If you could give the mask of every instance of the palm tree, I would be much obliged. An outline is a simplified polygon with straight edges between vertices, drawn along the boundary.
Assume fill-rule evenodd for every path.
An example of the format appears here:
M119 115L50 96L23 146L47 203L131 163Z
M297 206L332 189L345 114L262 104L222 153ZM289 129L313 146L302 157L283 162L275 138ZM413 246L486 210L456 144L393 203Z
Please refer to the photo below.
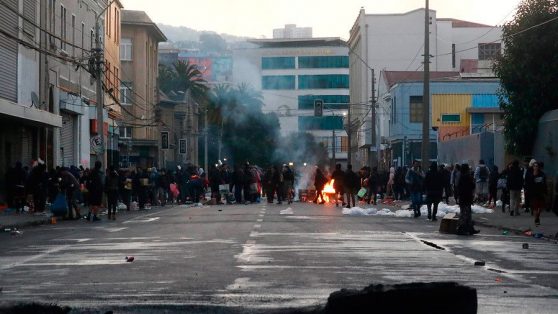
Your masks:
M263 99L261 92L255 90L252 86L248 84L243 82L235 88L235 98L238 104L245 106L248 109L252 111L253 110L261 111L264 104Z
M209 88L207 85L207 81L203 79L203 75L197 68L195 64L191 64L189 61L185 62L180 60L175 64L173 65L176 76L175 90L178 91L189 92L189 93L193 100L199 104L206 104L208 99L208 94Z

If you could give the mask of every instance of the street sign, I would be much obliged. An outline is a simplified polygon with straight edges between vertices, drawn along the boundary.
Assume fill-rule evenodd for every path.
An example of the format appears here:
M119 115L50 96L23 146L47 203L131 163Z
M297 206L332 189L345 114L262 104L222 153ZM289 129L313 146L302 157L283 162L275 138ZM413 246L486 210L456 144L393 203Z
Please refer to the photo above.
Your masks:
M186 139L179 139L179 154L186 154Z
M323 115L323 107L324 103L323 100L319 99L315 99L317 100L314 100L314 116L318 117L322 117Z
M161 134L161 149L169 149L169 132L167 131L162 131Z
M104 152L103 141L101 136L99 135L94 135L96 136L92 136L90 140L90 145L91 151L97 154L101 154Z

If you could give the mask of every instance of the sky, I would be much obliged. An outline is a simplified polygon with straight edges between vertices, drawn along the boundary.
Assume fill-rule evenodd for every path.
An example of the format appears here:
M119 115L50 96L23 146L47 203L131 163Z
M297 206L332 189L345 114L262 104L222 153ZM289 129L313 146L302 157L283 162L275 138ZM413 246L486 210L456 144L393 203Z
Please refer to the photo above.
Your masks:
M367 14L392 13L402 13L424 7L426 0L195 0L121 0L125 9L146 11L154 22L178 26L184 26L198 30L259 38L272 38L273 28L281 28L286 24L296 24L301 27L313 27L313 37L340 37L348 40L350 30L359 13L360 8L364 7ZM430 8L437 11L437 18L453 18L491 25L500 25L512 18L516 8L522 0L430 0Z

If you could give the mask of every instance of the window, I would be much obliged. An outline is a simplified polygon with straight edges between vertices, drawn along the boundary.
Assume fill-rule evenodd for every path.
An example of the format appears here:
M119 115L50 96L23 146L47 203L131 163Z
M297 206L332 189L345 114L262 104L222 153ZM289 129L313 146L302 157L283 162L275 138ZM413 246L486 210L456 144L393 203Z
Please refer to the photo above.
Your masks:
M456 68L456 44L452 44L452 68Z
M299 75L298 89L326 89L345 88L349 88L349 75Z
M121 86L120 87L120 103L123 105L128 105L132 104L133 98L132 99L133 82L122 82Z
M122 127L119 127L120 138L127 139L131 139L132 137L132 132L133 128L131 127L126 127L120 126Z
M312 110L314 107L314 102L316 99L320 99L324 101L324 109L348 109L350 101L350 95L303 95L298 97L298 110Z
M49 0L49 13L48 11L49 17L49 27L50 33L54 34L56 33L55 22L56 21L55 16L56 4L56 0ZM55 41L53 36L51 35L49 39L50 44L54 44Z
M32 24L36 24L36 11L37 1L35 0L24 0L23 3L23 31L28 35L31 37L35 37L35 26Z
M423 109L423 100L422 96L411 96L410 99L410 123L421 123L422 121Z
M483 44L479 43L478 46L478 59L481 60L491 60L500 55L501 51L501 43L489 43Z
M299 63L299 68L349 68L349 60L348 56L301 56L298 61Z
M95 40L95 33L93 29L91 29L90 32L90 48L92 49L94 48L96 43Z
M294 69L295 67L295 58L293 57L262 57L262 69Z
M71 23L72 29L72 39L71 43L75 45L76 43L75 33L76 31L76 16L74 15L72 15L72 25ZM75 56L75 53L77 48L75 47L76 46L72 47L72 56Z
M262 76L262 87L265 91L267 89L270 90L291 90L295 89L295 76Z
M336 136L335 139L335 151L336 153L347 152L348 150L348 137L344 136ZM333 149L333 145L332 136L329 136L325 137L316 137L316 141L317 143L321 143L324 147L326 147L329 153L332 153Z
M307 116L298 116L299 129L300 131L313 130L343 130L343 117L339 116L325 116L321 117Z
M441 122L444 123L457 123L461 122L460 118L460 114L442 114L441 117Z
M61 40L60 41L60 49L62 50L66 50L66 44L67 36L66 38L67 32L67 12L65 7L61 5L60 10L60 16L61 20L60 31L61 29L60 36Z
M132 42L131 38L123 38L121 39L120 48L120 57L121 61L132 61Z

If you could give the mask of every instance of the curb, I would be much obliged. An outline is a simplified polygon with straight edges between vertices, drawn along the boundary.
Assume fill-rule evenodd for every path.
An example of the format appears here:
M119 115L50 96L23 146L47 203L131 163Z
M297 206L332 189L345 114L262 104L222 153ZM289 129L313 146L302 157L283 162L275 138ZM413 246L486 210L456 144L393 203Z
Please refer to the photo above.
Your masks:
M518 235L524 235L525 230L522 230L508 227L499 225L492 224L488 222L486 222L474 220L475 224L486 227L495 228L499 230L507 230L514 233ZM550 241L554 241L558 239L551 235L544 235L540 238Z
M46 218L41 220L36 220L24 222L13 224L0 225L1 230L2 229L13 228L19 229L27 227L39 226L42 225L47 224L50 222L50 218Z

